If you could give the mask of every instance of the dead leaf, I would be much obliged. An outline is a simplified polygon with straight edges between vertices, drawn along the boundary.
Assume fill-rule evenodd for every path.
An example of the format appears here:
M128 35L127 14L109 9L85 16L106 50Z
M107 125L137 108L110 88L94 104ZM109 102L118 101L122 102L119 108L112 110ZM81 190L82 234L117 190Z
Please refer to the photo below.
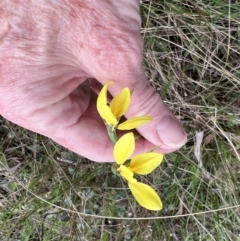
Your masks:
M207 135L204 139L204 143L207 145L214 139L214 135L212 134Z
M180 198L179 196L180 201L178 210L175 214L175 216L178 216L183 214L183 202L185 195L184 191L181 196Z
M198 161L198 165L201 169L203 165L202 166L201 153L201 146L204 134L204 131L200 132L196 132L195 141L194 148L194 152L195 156Z
M204 131L200 132L196 132L194 148L194 153L196 158L198 162L198 167L201 169L204 176L205 177L210 180L211 180L211 174L204 169L203 166L203 165L201 157L201 145L203 140L204 132Z

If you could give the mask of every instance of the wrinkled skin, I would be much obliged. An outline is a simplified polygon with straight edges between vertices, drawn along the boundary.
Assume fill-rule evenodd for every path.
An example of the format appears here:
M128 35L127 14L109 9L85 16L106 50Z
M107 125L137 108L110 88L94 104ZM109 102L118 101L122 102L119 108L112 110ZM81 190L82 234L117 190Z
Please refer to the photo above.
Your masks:
M96 94L93 90L98 90L101 85L112 79L115 84L110 86L109 90L112 95L116 95L121 89L127 86L134 90L129 111L127 112L126 117L141 115L150 115L154 117L154 121L139 128L139 132L142 136L137 142L136 153L143 152L155 145L160 145L159 152L171 152L182 146L186 141L185 132L155 91L149 85L143 70L142 63L143 42L139 32L141 22L137 0L105 0L101 1L97 0L90 1L80 0L39 0L35 1L17 0L0 0L0 114L7 119L25 128L49 137L72 151L98 162L113 161L112 150L113 146L107 135L105 127L96 110Z

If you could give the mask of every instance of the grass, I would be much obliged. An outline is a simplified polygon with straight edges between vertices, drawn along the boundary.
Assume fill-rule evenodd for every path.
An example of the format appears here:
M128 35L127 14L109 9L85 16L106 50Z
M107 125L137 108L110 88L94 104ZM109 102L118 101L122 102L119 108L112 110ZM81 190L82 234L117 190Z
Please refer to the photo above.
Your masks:
M68 151L47 138L18 127L1 118L0 123L0 206L0 241L23 241L84 240L123 241L127 240L138 241L144 240L183 241L208 241L212 240L223 241L240 240L240 177L240 73L239 69L240 49L240 3L236 1L213 0L193 1L189 0L147 1L141 0L141 13L143 20L142 33L145 45L144 62L149 80L185 127L189 137L188 143L179 151L166 155L164 162L147 180L157 189L164 203L164 209L159 213L147 211L138 206L130 194L127 186L112 174L110 164L97 164Z

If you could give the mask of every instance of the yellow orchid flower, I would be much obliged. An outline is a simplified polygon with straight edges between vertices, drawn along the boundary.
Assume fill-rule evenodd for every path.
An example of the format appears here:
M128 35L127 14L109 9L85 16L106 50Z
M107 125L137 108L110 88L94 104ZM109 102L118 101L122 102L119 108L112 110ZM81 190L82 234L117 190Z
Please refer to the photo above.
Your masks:
M133 129L139 126L149 122L152 121L152 117L148 116L133 117L120 124L119 123L121 117L126 113L128 109L130 104L131 94L130 90L127 87L122 90L118 95L114 97L110 103L108 105L107 98L107 89L109 85L114 84L112 83L114 82L110 81L104 85L99 94L97 101L97 109L101 117L104 121L107 127L108 131L109 132L113 132L117 129L122 130L128 130Z
M123 178L127 180L129 188L131 191L134 197L141 206L145 208L150 210L157 211L162 209L162 203L159 196L153 188L143 183L139 182L134 178L134 174L146 175L152 172L162 162L163 156L162 154L154 153L155 152L141 154L134 156L129 163L129 159L133 153L135 149L135 141L134 136L132 132L131 132L122 136L116 143L114 147L113 154L115 159L118 166L118 171Z

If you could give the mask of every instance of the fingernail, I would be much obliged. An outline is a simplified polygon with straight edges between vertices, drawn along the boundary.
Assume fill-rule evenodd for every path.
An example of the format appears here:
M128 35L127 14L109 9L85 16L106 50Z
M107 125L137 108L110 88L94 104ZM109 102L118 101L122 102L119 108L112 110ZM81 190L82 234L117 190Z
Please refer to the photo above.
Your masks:
M160 121L158 125L157 130L159 137L165 145L176 148L179 148L185 144L187 140L187 136L183 128L179 122L173 117L169 115L165 116L160 120Z

